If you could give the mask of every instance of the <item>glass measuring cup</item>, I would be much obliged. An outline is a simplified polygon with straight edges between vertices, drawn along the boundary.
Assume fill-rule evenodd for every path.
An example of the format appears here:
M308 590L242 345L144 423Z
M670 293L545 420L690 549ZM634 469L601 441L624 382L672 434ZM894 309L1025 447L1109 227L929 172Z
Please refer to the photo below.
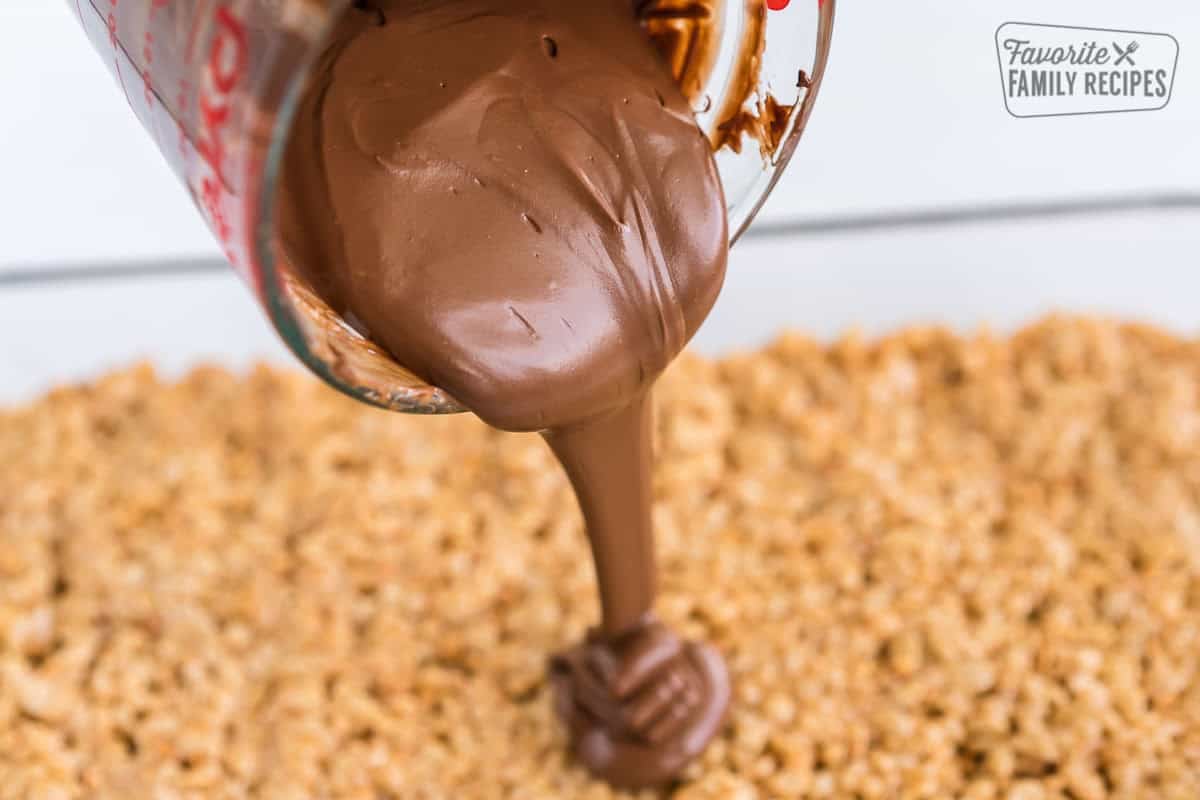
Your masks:
M107 62L137 116L191 194L230 262L246 281L286 344L306 366L342 392L382 408L411 413L451 413L464 410L453 398L404 369L321 300L289 267L274 236L274 195L291 122L308 74L339 15L345 12L352 0L68 0L93 45ZM745 230L784 171L811 112L826 67L835 0L634 0L633 4L696 111L698 122L713 143L735 240Z

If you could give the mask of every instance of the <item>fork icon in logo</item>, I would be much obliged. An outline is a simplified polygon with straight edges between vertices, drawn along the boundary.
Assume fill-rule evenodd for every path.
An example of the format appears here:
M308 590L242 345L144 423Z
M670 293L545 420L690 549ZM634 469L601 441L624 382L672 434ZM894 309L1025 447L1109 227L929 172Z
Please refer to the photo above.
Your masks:
M1120 66L1126 62L1131 66L1136 66L1136 63L1131 56L1139 49L1139 44L1137 40L1132 40L1124 50L1115 42L1111 43L1118 56L1114 66Z

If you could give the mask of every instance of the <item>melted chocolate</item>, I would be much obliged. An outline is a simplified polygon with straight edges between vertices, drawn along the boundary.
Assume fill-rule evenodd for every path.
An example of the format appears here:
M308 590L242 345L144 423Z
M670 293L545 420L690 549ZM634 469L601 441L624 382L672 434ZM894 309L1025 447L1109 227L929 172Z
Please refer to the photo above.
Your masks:
M376 0L348 13L316 71L297 118L284 166L278 221L283 248L294 267L324 298L403 364L499 429L542 432L576 488L595 560L604 619L588 640L553 661L552 676L577 755L598 775L621 786L640 787L668 782L720 728L730 693L721 658L708 648L680 641L654 619L655 565L651 518L651 387L708 315L724 279L728 241L724 200L710 148L681 91L625 0Z

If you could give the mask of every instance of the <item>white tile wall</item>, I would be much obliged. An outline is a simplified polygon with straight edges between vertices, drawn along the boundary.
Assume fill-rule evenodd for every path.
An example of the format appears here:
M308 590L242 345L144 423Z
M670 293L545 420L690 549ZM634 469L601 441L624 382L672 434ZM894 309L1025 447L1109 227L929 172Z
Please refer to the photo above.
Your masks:
M144 133L104 64L91 49L68 0L0 0L0 94L5 100L0 119L0 172L6 188L0 194L0 269L14 265L149 258L216 252L212 240L184 193Z
M1200 160L1194 144L1200 127L1200 75L1192 62L1200 42L1200 4L1187 0L1006 0L1002 3L953 0L842 0L829 76L809 133L794 166L763 215L769 219L1011 198L1036 198L1165 189L1200 190ZM34 263L170 257L216 253L215 247L78 27L66 0L1 0L0 5L0 93L6 100L0 119L0 172L7 190L0 193L0 267ZM1152 113L1021 121L1007 116L1001 100L993 38L996 27L1007 19L1170 32L1182 43L1175 96L1167 110Z
M1200 190L1200 76L1195 59L1200 57L1200 3L1183 0L1006 0L997 3L974 0L843 0L839 5L829 75L815 111L812 127L768 212L773 216L834 213L852 209L963 204L1003 199L1063 197L1154 189ZM994 37L998 25L1009 20L1173 33L1182 44L1174 95L1168 107L1159 112L1020 120L1007 115L1002 99Z

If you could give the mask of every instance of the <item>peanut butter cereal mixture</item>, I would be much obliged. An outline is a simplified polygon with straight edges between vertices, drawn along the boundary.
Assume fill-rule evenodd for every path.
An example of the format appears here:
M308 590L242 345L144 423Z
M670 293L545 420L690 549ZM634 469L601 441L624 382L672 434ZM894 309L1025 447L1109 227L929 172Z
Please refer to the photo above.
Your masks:
M1200 346L1145 327L1055 318L1007 339L916 329L873 344L851 337L829 348L792 334L762 351L716 363L685 357L662 383L656 513L663 570L662 615L686 636L713 641L727 655L738 692L732 721L674 798L945 798L1031 800L1200 798ZM172 385L142 367L0 414L0 798L362 800L516 797L597 800L615 795L566 761L563 730L552 711L543 658L580 638L597 613L583 529L568 486L539 438L494 433L470 418L415 419L365 409L300 375L261 369L244 378L205 368Z

